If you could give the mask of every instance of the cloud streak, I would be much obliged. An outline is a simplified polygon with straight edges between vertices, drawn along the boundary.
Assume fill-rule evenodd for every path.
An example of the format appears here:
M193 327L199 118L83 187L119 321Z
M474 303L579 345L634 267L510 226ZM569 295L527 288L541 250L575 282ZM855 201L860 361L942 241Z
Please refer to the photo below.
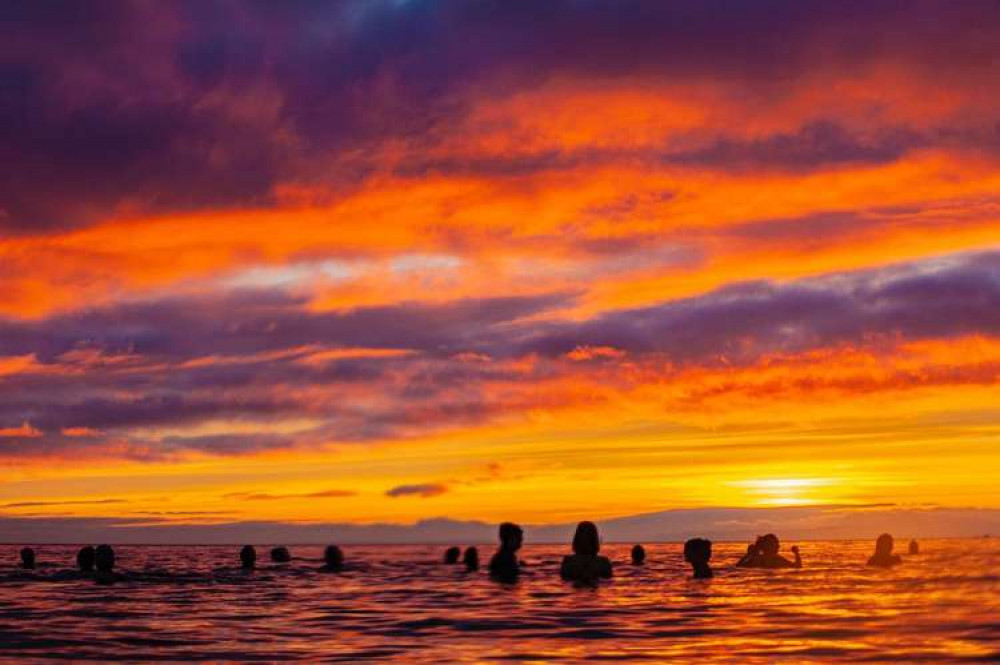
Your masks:
M393 498L397 498L414 496L422 498L430 498L442 495L447 492L449 488L446 485L437 483L424 483L420 484L410 484L397 486L390 489L385 492L386 496Z

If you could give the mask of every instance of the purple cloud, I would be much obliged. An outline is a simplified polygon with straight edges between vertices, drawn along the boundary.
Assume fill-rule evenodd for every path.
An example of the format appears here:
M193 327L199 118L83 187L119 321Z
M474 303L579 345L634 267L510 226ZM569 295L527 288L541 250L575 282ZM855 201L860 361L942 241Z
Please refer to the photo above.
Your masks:
M39 370L5 375L0 380L6 398L0 402L0 428L30 432L31 437L7 437L0 456L40 456L87 448L140 459L172 458L192 452L235 456L273 449L321 447L333 442L401 440L516 415L534 408L560 407L558 395L550 405L541 403L535 387L541 382L598 371L621 363L682 366L752 364L769 355L798 353L816 349L977 335L1000 336L1000 252L941 257L920 262L781 283L761 281L733 285L704 295L600 314L586 320L564 320L559 311L573 300L564 295L359 309L348 312L317 313L306 310L302 301L266 293L243 294L227 300L191 298L126 304L34 321L0 321L0 356L35 356ZM358 346L407 350L406 354L309 361L313 351ZM959 372L945 368L925 374L925 379L956 383L991 381L986 367ZM238 431L187 435L183 428L209 421L242 423ZM84 428L95 436L73 438L62 433ZM277 426L290 419L305 424L293 431Z
M768 1L727 3L724 10L705 2L594 1L436 3L359 0L335 3L125 3L98 9L73 3L4 2L0 18L0 159L15 166L0 174L0 227L8 233L34 233L87 224L122 210L159 213L216 208L265 207L278 204L276 186L332 184L344 193L387 165L365 157L386 140L406 143L421 155L469 116L470 89L485 99L536 88L551 80L698 82L741 88L744 95L786 96L809 77L833 70L856 72L890 57L916 71L968 86L989 85L1000 50L995 6L985 0L912 6L886 3ZM990 134L975 127L947 127L923 136L908 128L889 128L873 137L856 136L830 119L816 118L757 142L717 135L672 157L704 166L773 165L785 168L893 160L922 141L959 143L977 149ZM512 175L602 157L546 152L511 159L431 162L400 167L416 172L450 169Z
M386 496L394 498L413 496L417 496L423 498L429 498L439 496L450 490L446 485L437 483L427 483L425 484L406 484L397 486L390 489L385 492Z

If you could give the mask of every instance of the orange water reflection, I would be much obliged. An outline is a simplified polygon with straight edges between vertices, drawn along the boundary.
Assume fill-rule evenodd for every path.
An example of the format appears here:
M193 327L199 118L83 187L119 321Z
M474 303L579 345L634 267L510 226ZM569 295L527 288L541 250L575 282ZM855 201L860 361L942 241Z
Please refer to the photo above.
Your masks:
M409 662L475 661L502 657L538 661L604 658L666 660L693 659L763 662L781 658L796 661L856 660L953 661L960 658L991 659L1000 657L1000 540L925 540L922 553L892 571L864 568L871 542L816 542L801 544L806 566L802 571L751 571L730 568L743 544L715 545L716 578L707 582L689 580L677 544L648 545L649 562L638 568L627 564L628 544L604 548L616 563L616 578L596 589L579 589L558 581L557 568L564 546L530 546L525 549L526 570L517 586L499 586L484 575L438 564L442 547L344 547L356 569L334 576L314 573L317 562L299 559L283 570L265 567L248 576L230 568L238 548L120 547L119 563L134 579L107 588L80 581L54 581L76 548L38 547L39 571L30 578L13 569L17 546L0 546L0 659L38 658L261 660L352 661L372 656ZM293 547L295 556L319 559L321 547Z

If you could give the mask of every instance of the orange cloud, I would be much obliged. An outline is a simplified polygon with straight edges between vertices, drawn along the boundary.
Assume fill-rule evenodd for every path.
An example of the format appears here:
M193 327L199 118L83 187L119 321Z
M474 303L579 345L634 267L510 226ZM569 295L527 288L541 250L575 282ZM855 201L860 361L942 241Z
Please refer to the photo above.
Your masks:
M28 422L24 422L20 427L14 427L0 428L0 437L5 438L37 438L42 436L42 432L33 427Z

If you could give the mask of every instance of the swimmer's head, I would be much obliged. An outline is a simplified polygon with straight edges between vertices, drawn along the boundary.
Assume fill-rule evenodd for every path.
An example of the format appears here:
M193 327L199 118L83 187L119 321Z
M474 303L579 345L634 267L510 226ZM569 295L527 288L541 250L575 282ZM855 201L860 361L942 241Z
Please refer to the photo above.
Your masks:
M479 567L479 553L477 547L468 547L463 554L463 562L469 571L477 570Z
M876 556L889 556L892 554L894 547L894 539L889 533L883 533L877 538L875 552Z
M95 565L98 572L102 572L109 573L113 571L115 564L115 553L111 546L105 544L101 544L95 550Z
M340 547L336 545L328 545L324 552L324 560L327 567L333 569L339 569L343 566L344 556Z
M578 524L573 540L572 547L575 554L586 556L596 556L600 550L600 541L598 531L596 526L593 522L587 521L583 521Z
M776 555L780 548L780 543L778 537L772 532L761 537L758 541L758 546L759 550L768 555Z
M94 547L89 545L81 548L78 552L76 558L78 569L83 572L91 572L94 568L96 555Z
M684 546L684 560L693 564L706 564L711 558L712 552L711 548L712 544L710 540L699 538L687 540Z
M257 556L256 549L251 545L244 545L240 551L239 556L241 563L241 567L245 569L251 569L255 567Z
M517 525L510 522L505 522L499 526L499 539L503 548L509 550L515 550L520 549L523 541L523 530Z

